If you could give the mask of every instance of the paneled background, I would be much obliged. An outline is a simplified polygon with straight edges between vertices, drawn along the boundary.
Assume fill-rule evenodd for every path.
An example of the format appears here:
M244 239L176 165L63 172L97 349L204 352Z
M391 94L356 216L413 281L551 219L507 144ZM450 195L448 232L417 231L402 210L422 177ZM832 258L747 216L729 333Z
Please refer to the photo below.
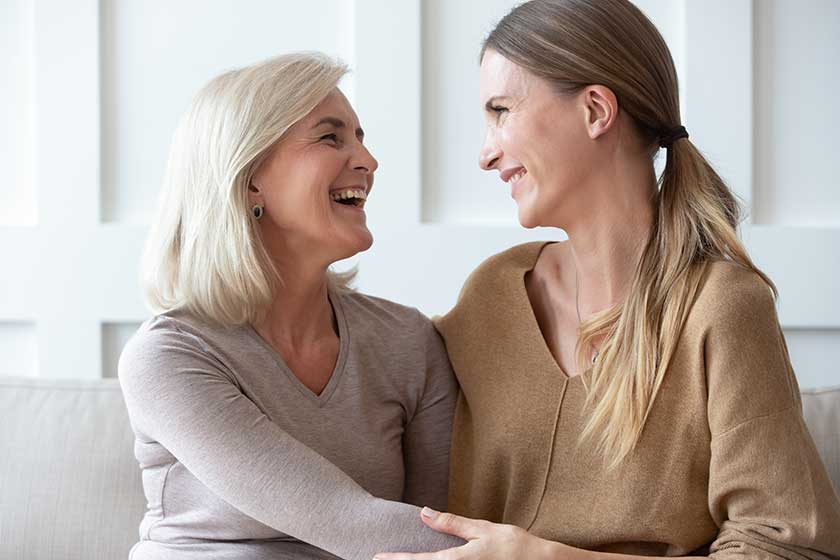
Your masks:
M141 0L0 0L0 168L5 170L0 186L0 374L52 377L115 376L117 358L124 342L150 313L142 303L136 277L139 256L159 188L172 131L194 92L215 74L286 51L316 49L343 58L355 71L343 84L365 127L369 146L380 162L376 189L368 205L368 220L376 239L373 249L357 257L360 289L415 306L432 316L450 308L467 273L488 255L525 240L564 238L563 231L519 228L514 205L496 175L480 172L476 163L483 132L477 85L477 55L483 35L515 3L509 0L322 0L303 2L264 0ZM833 136L840 127L840 109L832 98L840 88L840 3L833 0L644 0L636 3L654 20L670 45L680 75L684 125L751 211L741 233L755 260L780 286L779 313L801 386L840 385L840 187L835 169L840 153Z

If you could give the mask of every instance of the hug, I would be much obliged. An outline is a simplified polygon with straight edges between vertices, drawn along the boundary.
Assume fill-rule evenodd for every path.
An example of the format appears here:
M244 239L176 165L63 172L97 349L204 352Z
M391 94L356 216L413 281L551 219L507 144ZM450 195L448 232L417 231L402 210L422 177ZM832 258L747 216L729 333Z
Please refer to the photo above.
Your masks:
M568 240L519 244L484 261L465 281L455 307L431 320L418 310L352 289L352 274L333 272L332 265L368 249L375 243L364 214L379 163L365 145L364 127L339 86L349 68L321 53L291 53L222 74L200 90L175 132L165 182L143 260L144 293L157 314L139 328L120 355L119 376L132 424L148 506L131 559L546 559L666 557L840 558L840 502L803 419L799 389L775 309L776 285L752 261L737 233L742 209L728 186L694 145L681 121L677 77L670 51L654 25L629 0L532 0L513 9L490 32L479 53L480 108L487 124L478 164L508 185L522 226L560 228ZM655 172L655 157L666 158L661 177Z

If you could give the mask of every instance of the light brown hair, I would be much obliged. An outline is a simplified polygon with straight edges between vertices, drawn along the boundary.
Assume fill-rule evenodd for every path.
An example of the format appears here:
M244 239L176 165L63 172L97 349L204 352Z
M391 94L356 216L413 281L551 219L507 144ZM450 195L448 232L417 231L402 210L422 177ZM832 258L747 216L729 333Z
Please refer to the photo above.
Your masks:
M610 468L617 466L636 447L709 261L722 259L734 262L758 274L777 297L776 286L754 265L736 232L742 213L736 197L695 146L686 138L675 141L667 150L666 164L653 202L655 218L625 300L585 321L580 327L575 360L586 369L588 349L595 337L607 335L587 386L587 410L592 410L580 440L594 437ZM516 7L501 20L486 39L480 56L491 49L553 86L559 95L572 94L593 83L607 87L615 94L621 109L631 118L641 139L650 146L651 167L659 148L660 140L681 125L677 76L668 46L652 22L629 0L533 0Z

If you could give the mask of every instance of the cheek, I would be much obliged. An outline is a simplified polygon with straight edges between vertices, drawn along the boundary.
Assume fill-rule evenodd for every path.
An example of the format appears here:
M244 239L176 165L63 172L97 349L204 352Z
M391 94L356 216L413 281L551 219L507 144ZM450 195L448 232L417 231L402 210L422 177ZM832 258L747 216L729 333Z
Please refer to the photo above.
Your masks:
M511 119L498 131L498 140L503 152L516 162L525 166L530 174L539 176L553 167L558 153L562 153L564 149L564 142L558 136L556 128L544 124L534 119L524 119L518 120Z
M532 149L535 159L535 173L541 182L565 189L580 183L592 165L591 141L585 135L581 137L580 132L569 127L563 128L559 127L553 128L543 127L533 133Z
M497 141L502 150L505 154L509 155L515 159L518 159L518 155L521 151L523 147L523 140L518 127L514 124L502 127L496 131L496 135Z
M340 166L326 158L307 158L288 168L282 176L275 176L273 184L276 188L276 194L275 198L281 201L285 200L287 205L295 204L295 205L327 200L329 189L340 171Z

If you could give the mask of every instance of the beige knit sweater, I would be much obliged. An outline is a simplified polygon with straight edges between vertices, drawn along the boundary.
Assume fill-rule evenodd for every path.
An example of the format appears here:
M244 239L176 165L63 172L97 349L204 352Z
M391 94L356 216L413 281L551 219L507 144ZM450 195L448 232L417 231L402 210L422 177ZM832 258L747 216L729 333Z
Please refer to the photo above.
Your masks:
M677 348L636 450L618 470L608 473L593 449L577 445L583 424L584 379L590 372L569 379L558 367L542 337L525 289L524 274L533 268L544 243L522 244L487 260L469 277L453 310L437 321L461 386L454 425L448 508L457 514L518 525L543 538L587 549L645 555L709 554L717 558L840 558L840 502L804 423L798 389L776 313L772 293L756 274L728 261L712 262L692 307Z

